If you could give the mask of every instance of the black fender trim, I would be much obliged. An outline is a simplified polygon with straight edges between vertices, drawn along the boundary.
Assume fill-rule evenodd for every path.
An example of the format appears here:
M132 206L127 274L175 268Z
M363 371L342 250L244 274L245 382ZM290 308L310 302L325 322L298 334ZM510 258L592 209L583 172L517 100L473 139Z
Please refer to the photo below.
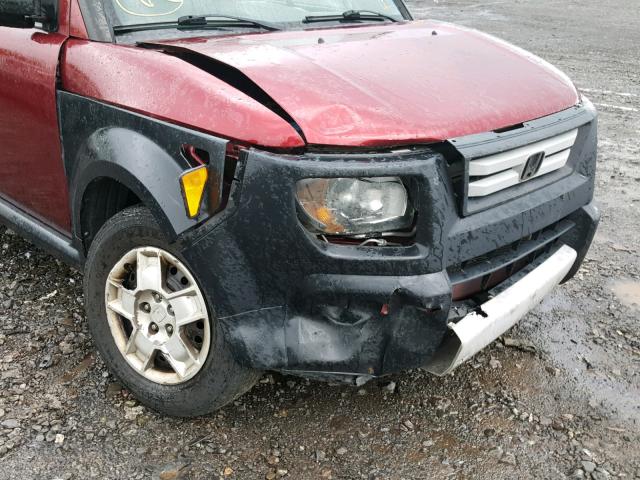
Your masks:
M84 195L91 183L99 179L107 178L117 181L133 192L151 211L171 242L181 234L205 221L214 213L207 202L198 218L192 219L187 216L178 177L192 167L182 153L183 144L192 145L209 153L210 180L222 182L228 141L147 117L113 106L67 92L59 91L58 96L64 165L69 183L74 239L81 243L84 235L81 231L81 213ZM222 184L210 188L222 189Z

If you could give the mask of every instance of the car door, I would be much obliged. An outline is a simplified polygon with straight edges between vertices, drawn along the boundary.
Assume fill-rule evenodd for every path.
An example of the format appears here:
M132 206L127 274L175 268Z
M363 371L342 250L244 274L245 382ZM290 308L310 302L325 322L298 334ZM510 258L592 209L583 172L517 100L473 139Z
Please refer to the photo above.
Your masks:
M61 232L70 232L70 217L67 184L64 172L58 123L56 95L57 70L61 49L67 36L57 32L46 32L35 29L0 27L0 198Z

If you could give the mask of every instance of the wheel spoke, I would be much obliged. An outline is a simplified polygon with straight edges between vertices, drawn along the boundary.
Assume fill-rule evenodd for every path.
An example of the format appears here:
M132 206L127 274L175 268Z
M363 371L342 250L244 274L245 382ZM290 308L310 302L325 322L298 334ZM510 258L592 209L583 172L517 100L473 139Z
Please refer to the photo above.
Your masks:
M127 344L126 349L126 354L134 354L141 362L141 371L146 371L151 365L153 363L156 346L144 336L140 330L136 328L132 333Z
M190 298L198 296L198 290L195 286L191 286L181 290L174 292L167 293L165 296L168 301L172 301L179 298Z
M199 313L190 316L184 317L181 318L176 320L176 325L180 328L196 322L201 321L206 319L206 315L204 315Z
M186 292L181 295L174 295L170 302L173 309L177 326L181 327L200 320L207 318L207 313L199 298L191 292Z
M132 322L133 322L135 316L126 311L122 304L120 300L115 300L108 303L107 305L109 309L118 315Z
M142 291L147 290L161 292L163 291L163 275L161 257L155 252L141 250L137 252L137 265L136 269L137 283L137 290Z
M167 360L177 375L183 378L187 375L189 370L194 364L198 363L197 356L179 334L176 334L166 343L162 350L165 355Z
M122 281L109 277L107 281L109 285L110 285L118 290L121 290L119 289L123 288Z
M120 281L119 281L110 277L108 279L108 285L116 289L115 296L112 290L108 290L108 296L109 300L107 304L108 308L117 314L133 322L136 315L136 298L135 293L125 288Z

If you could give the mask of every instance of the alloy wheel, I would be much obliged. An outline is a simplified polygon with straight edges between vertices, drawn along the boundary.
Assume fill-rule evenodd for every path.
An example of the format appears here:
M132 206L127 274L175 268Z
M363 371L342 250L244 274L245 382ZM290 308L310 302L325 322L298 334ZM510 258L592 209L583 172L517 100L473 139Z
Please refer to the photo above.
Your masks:
M194 377L204 366L211 344L211 329L205 300L194 278L185 265L167 251L153 247L141 247L128 252L113 268L108 276L105 288L105 303L110 330L117 347L130 366L141 375L151 381L165 385L174 385L183 383Z

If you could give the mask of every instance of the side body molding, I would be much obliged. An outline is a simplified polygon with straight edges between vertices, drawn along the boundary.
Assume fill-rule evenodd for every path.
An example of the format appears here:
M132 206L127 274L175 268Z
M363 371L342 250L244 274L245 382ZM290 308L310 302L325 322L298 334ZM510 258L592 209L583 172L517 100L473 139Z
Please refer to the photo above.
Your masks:
M209 218L209 210L205 204L199 217L190 220L186 213L179 181L180 175L192 167L182 153L183 145L191 145L209 153L210 179L221 183L209 187L220 189L223 177L227 140L222 139L157 120L77 95L60 91L58 98L64 165L69 184L74 235L74 241L82 242L81 217L85 192L94 181L107 178L119 182L135 194L151 211L171 242L182 233Z

